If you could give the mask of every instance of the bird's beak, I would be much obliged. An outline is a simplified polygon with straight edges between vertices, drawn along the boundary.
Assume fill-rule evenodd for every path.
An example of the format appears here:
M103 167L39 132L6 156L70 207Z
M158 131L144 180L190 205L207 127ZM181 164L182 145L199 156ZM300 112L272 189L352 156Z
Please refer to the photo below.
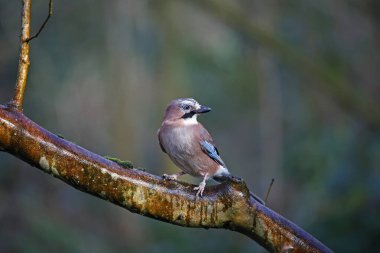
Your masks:
M194 111L196 114L206 113L212 110L210 109L212 108L205 106L203 106L203 104L200 108Z

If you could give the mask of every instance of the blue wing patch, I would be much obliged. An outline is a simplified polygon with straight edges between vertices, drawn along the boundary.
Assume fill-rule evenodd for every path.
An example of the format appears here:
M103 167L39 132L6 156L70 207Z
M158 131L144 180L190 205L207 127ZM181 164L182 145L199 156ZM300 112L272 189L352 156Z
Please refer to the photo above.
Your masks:
M219 155L219 153L216 147L207 141L201 141L200 144L203 151L204 152L211 158L216 162L221 165L221 166L226 167L226 166L223 161Z

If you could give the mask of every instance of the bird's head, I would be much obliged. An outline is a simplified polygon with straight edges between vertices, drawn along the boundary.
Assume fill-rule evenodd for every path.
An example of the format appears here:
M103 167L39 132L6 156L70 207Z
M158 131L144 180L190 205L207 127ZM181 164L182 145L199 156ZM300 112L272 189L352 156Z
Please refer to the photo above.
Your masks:
M172 120L170 121L178 120L182 120L186 123L196 123L197 121L197 115L211 111L211 108L201 105L195 100L191 98L180 98L172 101L168 106L165 113L164 120Z

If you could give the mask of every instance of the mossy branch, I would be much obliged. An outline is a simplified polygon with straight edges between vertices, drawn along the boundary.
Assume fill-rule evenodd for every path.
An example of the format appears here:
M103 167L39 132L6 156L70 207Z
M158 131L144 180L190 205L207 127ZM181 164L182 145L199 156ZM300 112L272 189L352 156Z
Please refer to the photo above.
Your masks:
M244 182L240 183L230 182L206 188L203 198L196 200L192 185L185 183L173 181L166 181L161 178L138 169L130 168L130 163L127 168L96 154L95 154L44 129L13 108L0 105L0 146L2 150L9 153L46 172L80 190L109 201L136 213L173 224L188 227L223 228L239 232L248 236L256 241L271 252L285 252L290 249L294 252L331 252L327 247L297 226L273 211L255 201L251 196Z

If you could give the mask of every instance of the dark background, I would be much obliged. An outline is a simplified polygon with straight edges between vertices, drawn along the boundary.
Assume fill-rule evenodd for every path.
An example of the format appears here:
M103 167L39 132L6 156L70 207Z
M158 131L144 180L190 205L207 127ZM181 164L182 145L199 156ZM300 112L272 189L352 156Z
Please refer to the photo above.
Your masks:
M166 105L175 97L192 97L213 108L212 112L200 117L200 121L210 130L230 171L246 180L255 193L263 197L272 177L276 180L267 205L302 227L337 252L372 252L380 247L380 99L380 6L377 0L290 1L153 1L141 0L89 1L56 1L53 15L40 37L31 42L31 64L24 109L26 115L47 129L94 152L129 160L155 174L169 173L179 171L160 150L156 136ZM256 243L242 235L227 231L182 228L139 216L111 204L78 191L6 153L0 153L0 252L265 252ZM11 98L16 78L20 27L21 2L0 0L0 103L5 103ZM32 9L32 33L38 30L47 13L48 1L34 1Z

